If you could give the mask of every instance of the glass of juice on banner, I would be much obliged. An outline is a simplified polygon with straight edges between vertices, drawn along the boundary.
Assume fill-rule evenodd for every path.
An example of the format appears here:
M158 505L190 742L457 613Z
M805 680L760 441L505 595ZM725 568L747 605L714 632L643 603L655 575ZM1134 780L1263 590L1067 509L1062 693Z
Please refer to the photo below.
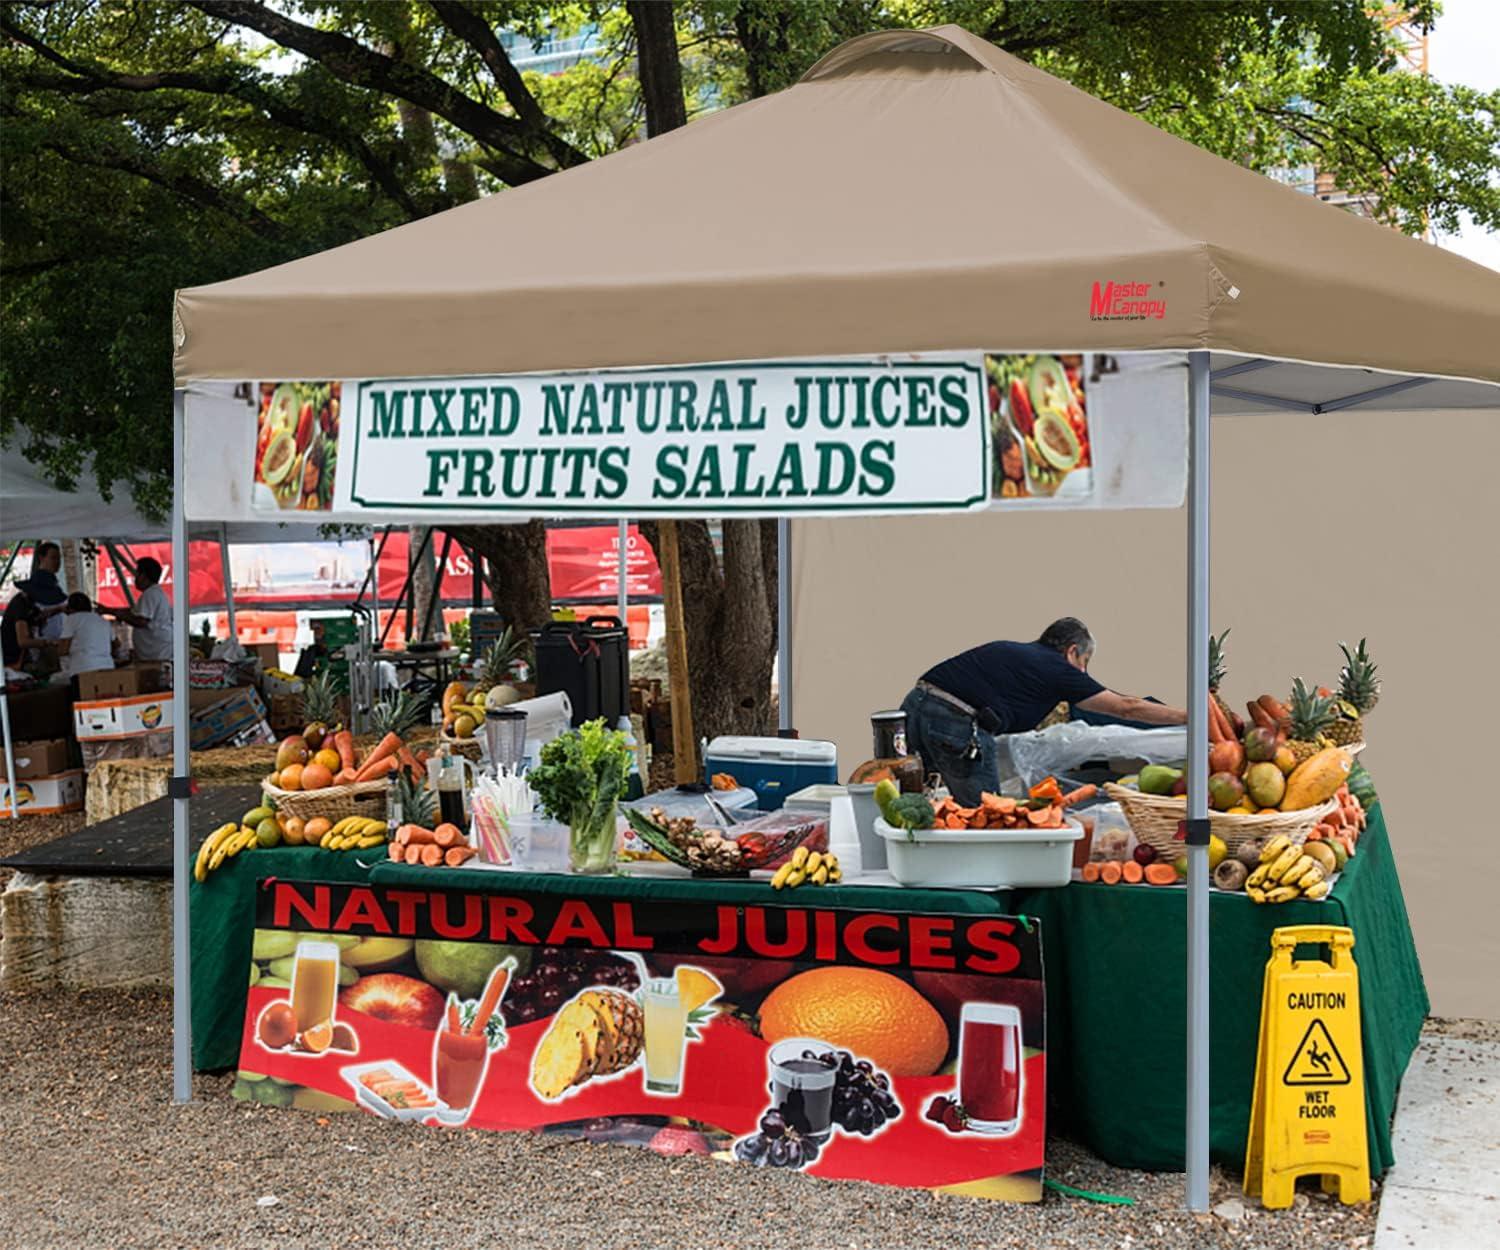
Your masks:
M651 1093L676 1095L680 1090L687 1022L684 1008L676 981L672 979L650 979L645 984L643 994L645 1045L646 1090Z
M490 1051L485 1032L450 1031L446 1024L437 1033L434 1048L434 1087L436 1095L452 1112L464 1113L459 1119L466 1118L485 1075Z
M296 948L292 973L291 1002L298 1034L302 1034L315 1026L332 1020L338 991L340 954L338 946L331 942L315 941L301 941Z
M772 1101L787 1123L799 1133L821 1143L828 1139L831 1129L833 1092L837 1077L837 1059L828 1044L812 1039L794 1038L781 1041L770 1048L768 1055Z
M1022 1025L1020 1009L1013 1005L976 1002L963 1005L960 1021L959 1072L959 1100L969 1117L969 1130L980 1133L1006 1135L1016 1132L1021 1120L1022 1066Z

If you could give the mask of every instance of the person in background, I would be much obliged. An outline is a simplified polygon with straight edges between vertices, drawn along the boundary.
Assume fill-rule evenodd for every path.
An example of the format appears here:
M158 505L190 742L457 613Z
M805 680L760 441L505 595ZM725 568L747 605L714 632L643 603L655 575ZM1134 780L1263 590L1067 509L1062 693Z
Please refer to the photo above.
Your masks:
M995 641L970 649L927 670L901 704L906 715L908 750L921 755L927 770L939 772L955 800L965 806L978 805L982 791L999 791L997 735L1031 731L1061 702L1089 711L1155 726L1186 724L1186 711L1108 689L1087 673L1096 643L1084 623L1068 616L1052 623L1035 642Z
M142 557L135 566L134 583L139 593L134 608L105 609L108 613L133 626L132 643L135 661L154 662L171 660L173 652L173 615L171 603L159 584L163 572L160 563L151 557Z
M322 621L316 620L310 623L313 639L311 645L303 649L299 655L294 675L304 681L311 680L331 654L325 643L325 627Z
M58 578L58 572L61 567L61 551L57 542L45 541L37 545L34 553L31 577L16 584L26 590L37 607L40 617L40 635L48 640L62 637L62 626L67 596Z
M6 605L0 625L0 655L6 668L19 671L28 658L28 652L41 649L41 641L39 631L41 620L37 605L19 581L13 596Z
M89 672L111 670L114 666L112 650L113 632L109 624L94 609L94 605L87 595L75 592L66 599L66 614L63 619L62 639L52 644L62 659L62 672L71 678Z

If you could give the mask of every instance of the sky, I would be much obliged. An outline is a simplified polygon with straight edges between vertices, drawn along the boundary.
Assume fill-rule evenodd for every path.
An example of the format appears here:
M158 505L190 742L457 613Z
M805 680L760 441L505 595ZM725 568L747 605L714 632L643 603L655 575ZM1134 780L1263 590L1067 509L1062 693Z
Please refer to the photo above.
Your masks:
M1443 0L1443 10L1429 39L1429 65L1431 74L1439 80L1489 91L1500 89L1500 0ZM1437 241L1440 245L1500 271L1500 233L1488 232L1469 224L1458 236L1440 236Z

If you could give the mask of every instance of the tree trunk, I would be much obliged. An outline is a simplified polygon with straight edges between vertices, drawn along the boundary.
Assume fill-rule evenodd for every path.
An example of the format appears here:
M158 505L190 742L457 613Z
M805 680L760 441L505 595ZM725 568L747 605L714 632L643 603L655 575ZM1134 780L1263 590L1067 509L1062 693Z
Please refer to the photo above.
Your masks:
M645 108L648 135L653 137L685 125L687 121L675 27L675 5L665 0L628 0L627 9L635 33L637 49L637 71Z
M539 628L551 619L551 589L545 542L545 529L541 521L531 521L520 525L452 527L448 530L488 562L488 581L494 608L506 622L521 630Z
M440 605L432 605L433 596L440 594L440 574L436 570L438 538L429 528L412 526L409 530L409 552L414 555L421 553L412 570L412 586L411 593L413 612L412 639L427 640L441 625ZM432 628L426 627L430 611Z

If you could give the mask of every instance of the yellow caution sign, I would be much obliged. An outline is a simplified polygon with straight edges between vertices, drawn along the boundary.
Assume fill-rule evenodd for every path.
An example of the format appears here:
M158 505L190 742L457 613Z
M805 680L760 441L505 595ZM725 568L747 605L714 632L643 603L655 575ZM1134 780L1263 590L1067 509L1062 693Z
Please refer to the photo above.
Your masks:
M1266 966L1254 1091L1243 1184L1247 1195L1261 1197L1265 1208L1290 1208L1298 1176L1321 1175L1323 1191L1337 1194L1344 1204L1368 1201L1370 1187L1359 1007L1358 971L1351 955L1355 937L1349 928L1326 926L1290 926L1277 929L1271 937L1272 955ZM1298 946L1326 947L1327 959L1294 959Z

